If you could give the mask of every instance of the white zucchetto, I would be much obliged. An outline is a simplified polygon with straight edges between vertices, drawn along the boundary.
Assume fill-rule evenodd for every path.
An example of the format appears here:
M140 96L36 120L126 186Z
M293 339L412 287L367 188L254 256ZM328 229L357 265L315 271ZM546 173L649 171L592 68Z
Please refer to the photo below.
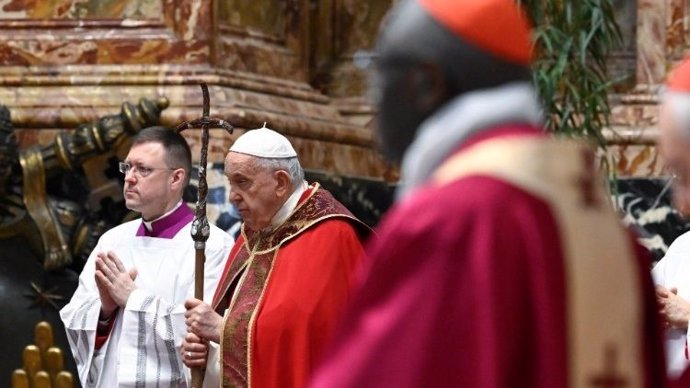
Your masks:
M273 130L266 128L265 122L263 127L257 129L249 130L238 138L229 149L230 152L235 152L263 158L288 158L297 157L296 151L286 137Z

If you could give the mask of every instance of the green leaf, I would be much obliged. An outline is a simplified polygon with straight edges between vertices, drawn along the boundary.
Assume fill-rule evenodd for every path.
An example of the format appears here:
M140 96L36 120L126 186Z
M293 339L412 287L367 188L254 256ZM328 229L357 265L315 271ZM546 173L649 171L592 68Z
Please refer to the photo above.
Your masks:
M614 86L622 81L625 77L609 78L607 68L607 55L622 45L622 36L616 20L612 0L519 0L535 24L535 43L538 47L538 57L535 62L533 79L543 103L547 119L546 124L554 133L590 139L596 142L605 151L606 144L602 131L608 123L610 112L608 96Z

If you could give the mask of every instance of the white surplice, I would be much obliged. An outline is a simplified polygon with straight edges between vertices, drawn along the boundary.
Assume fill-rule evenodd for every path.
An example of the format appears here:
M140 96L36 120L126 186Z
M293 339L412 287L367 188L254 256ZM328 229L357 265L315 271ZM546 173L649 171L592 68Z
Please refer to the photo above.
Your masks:
M679 296L687 301L690 301L690 232L687 232L677 238L670 246L666 254L651 271L655 285L660 285L668 289L677 287ZM666 330L666 357L668 373L670 377L674 378L680 375L690 363L686 357L686 344L690 339L690 330L684 329L671 328Z
M194 295L194 267L195 259L194 244L190 234L191 222L184 227L171 239L135 236L141 224L140 219L117 226L104 234L91 254L80 276L79 285L70 302L60 312L77 367L82 387L187 387L189 371L182 363L179 350L186 331L183 302ZM95 349L96 330L101 304L94 278L96 253L114 251L128 270L133 267L137 268L136 288L131 294L125 308L119 310L113 327L108 339L99 350ZM206 245L204 301L210 303L233 242L230 236L212 224L211 233Z

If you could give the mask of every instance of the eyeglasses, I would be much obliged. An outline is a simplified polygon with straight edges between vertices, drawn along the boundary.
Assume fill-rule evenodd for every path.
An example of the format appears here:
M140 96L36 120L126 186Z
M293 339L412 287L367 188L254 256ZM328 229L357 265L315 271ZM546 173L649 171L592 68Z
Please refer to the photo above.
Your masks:
M144 178L148 176L155 170L169 170L171 171L176 169L170 168L159 168L147 167L139 165L134 165L134 166L129 163L125 162L119 162L119 171L126 176L130 171L131 171L139 177Z

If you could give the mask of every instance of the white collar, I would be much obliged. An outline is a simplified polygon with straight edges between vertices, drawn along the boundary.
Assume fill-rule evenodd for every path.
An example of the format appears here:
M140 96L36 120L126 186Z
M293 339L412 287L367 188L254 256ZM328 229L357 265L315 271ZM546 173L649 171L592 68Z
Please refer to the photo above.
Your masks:
M142 217L142 222L144 225L147 231L150 232L152 231L152 225L153 223L166 217L171 214L181 206L183 202L181 199L173 208L161 216L153 220L149 221L143 220L143 218Z
M302 195L308 188L307 182L303 180L292 193L281 207L271 219L270 225L267 229L271 230L282 224L290 216L297 206L299 201Z
M446 159L465 141L474 134L504 123L542 125L542 111L535 88L528 82L515 82L489 89L483 89L463 94L450 101L435 114L430 117L420 125L414 140L404 155L401 168L402 179L396 193L397 201L427 181L438 166Z

